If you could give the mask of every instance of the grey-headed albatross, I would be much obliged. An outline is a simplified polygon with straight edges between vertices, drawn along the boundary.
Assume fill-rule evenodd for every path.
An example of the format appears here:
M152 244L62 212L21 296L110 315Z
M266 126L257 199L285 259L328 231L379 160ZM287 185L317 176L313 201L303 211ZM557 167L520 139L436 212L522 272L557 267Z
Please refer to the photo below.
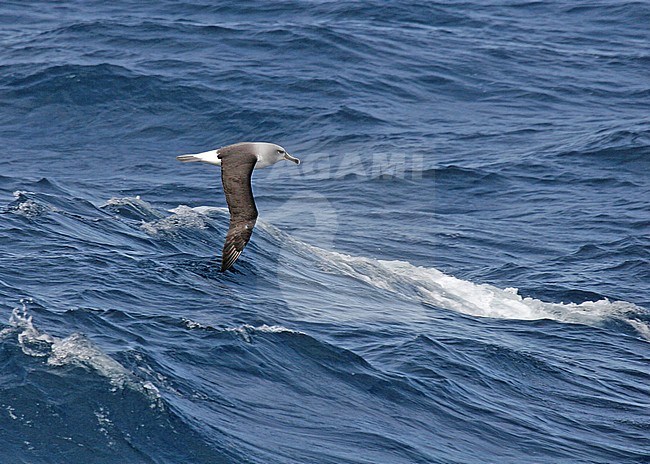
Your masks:
M251 237L258 216L251 185L252 170L263 168L284 160L288 160L300 165L300 160L287 153L285 149L278 145L264 142L242 142L206 152L176 156L180 162L201 162L221 166L223 187L230 214L230 223L223 249L221 271L224 272L230 268L239 257Z

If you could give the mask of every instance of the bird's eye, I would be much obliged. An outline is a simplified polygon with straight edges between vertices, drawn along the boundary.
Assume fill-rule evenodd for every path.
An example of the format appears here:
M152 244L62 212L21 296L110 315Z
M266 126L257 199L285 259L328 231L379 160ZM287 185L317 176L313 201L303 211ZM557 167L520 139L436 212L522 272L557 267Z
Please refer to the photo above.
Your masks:
M285 150L279 149L276 151L280 154L284 154L286 152L284 151Z

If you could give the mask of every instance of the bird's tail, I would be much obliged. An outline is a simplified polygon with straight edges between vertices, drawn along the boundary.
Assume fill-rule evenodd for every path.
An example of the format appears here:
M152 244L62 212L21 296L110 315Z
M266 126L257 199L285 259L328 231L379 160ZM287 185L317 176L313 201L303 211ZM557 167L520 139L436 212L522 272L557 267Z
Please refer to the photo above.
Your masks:
M188 155L181 155L176 157L177 160L183 162L199 162L203 160L199 157L195 155L191 154L186 154Z
M221 164L221 159L219 159L219 154L217 150L213 150L205 152L193 154L189 154L181 155L176 157L178 161L185 162L202 162L220 166Z

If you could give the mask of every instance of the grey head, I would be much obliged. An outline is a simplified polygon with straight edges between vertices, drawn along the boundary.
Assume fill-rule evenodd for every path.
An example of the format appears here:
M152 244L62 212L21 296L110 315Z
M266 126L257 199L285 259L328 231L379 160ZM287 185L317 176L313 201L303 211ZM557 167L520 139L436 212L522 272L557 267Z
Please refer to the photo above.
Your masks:
M300 160L292 156L282 147L276 144L265 142L242 142L217 149L218 157L223 160L223 156L229 156L236 153L236 156L248 156L253 155L258 159L253 169L260 169L274 164L280 161L286 160L291 161L298 165Z

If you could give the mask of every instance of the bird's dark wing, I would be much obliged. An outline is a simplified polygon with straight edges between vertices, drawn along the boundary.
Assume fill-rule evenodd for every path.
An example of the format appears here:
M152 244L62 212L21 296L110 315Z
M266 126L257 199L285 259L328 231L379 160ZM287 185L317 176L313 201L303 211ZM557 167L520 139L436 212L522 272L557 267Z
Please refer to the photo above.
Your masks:
M251 183L251 176L258 158L252 153L233 152L229 151L219 155L222 162L222 183L230 214L230 223L223 249L221 271L224 272L230 268L238 258L251 237L258 214L253 195Z

